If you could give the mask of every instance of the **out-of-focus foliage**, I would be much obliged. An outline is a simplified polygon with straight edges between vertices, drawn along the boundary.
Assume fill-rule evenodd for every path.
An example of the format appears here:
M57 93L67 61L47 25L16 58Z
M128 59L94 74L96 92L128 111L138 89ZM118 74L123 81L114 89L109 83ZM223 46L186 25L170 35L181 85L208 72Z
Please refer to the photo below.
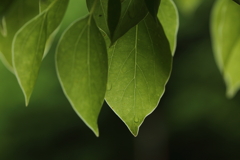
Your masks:
M188 15L194 14L195 11L203 1L204 0L174 0L176 3L179 9L183 14Z
M211 31L213 43L214 53L218 66L220 70L223 75L225 82L227 86L227 97L233 97L240 88L240 62L239 64L240 56L240 6L232 1L226 0L220 0L215 3L212 15L211 22Z
M240 0L232 0L234 1L240 5Z
M164 31L168 39L172 53L172 55L174 55L177 43L177 36L179 25L179 17L177 8L173 0L161 0L161 4L157 15L159 19L163 26Z

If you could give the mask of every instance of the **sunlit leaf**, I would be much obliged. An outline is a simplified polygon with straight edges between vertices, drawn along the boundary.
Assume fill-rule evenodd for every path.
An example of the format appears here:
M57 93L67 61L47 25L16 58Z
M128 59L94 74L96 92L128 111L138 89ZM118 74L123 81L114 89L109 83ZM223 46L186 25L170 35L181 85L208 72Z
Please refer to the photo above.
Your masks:
M16 33L24 24L35 16L39 13L39 7L38 0L14 0L13 2L8 4L9 5L8 7L0 17L0 57L3 62L8 69L13 72L12 59L12 44L13 38Z
M37 78L42 59L43 59L46 44L49 37L56 29L59 25L65 12L69 0L56 0L49 5L48 9L47 9L23 26L17 33L13 41L13 46L12 50L13 54L13 64L15 73L21 88L23 91L25 97L26 105L28 104L31 95Z
M178 12L176 7L173 1L171 0L161 0L161 3L158 14L158 17L162 25L166 35L169 41L171 50L172 52L172 54L173 56L176 48L177 38L177 34L179 25L179 21Z
M61 39L58 46L57 50L56 61L57 71L60 82L65 94L75 111L91 130L98 136L99 134L98 128L97 121L98 116L103 103L106 89L107 79L107 72L108 68L107 61L107 52L105 42L102 36L93 19L89 16L86 17L75 22L66 30Z
M165 89L165 86L169 78L171 70L172 58L169 44L162 27L156 23L156 22L150 14L136 26L133 28L117 41L109 50L109 73L106 97L107 102L112 109L123 121L127 126L133 135L137 135L140 126L146 117L156 108Z
M232 1L226 0L216 1L212 15L211 24L211 29L213 44L215 58L217 62L219 68L222 73L227 86L227 95L230 97L234 96L240 86L240 73L239 75L240 67L239 59L240 57L240 6Z

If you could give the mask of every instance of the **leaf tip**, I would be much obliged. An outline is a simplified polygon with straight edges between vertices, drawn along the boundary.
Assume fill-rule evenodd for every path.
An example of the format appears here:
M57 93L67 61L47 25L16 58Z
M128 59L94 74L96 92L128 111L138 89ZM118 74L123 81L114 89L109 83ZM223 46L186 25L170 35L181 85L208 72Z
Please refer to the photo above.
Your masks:
M26 108L29 104L30 98L30 96L27 96L24 92L25 102L25 103Z
M233 98L236 94L239 88L240 87L235 87L237 88L229 86L228 85L226 93L226 97L229 99Z
M131 128L130 131L134 137L137 137L138 136L139 126L137 126L132 130Z
M99 130L98 129L93 131L96 137L99 137Z
M227 86L226 97L230 99L234 97L240 88L240 81L234 79L234 78L231 74L227 73L225 73L224 78L226 86Z

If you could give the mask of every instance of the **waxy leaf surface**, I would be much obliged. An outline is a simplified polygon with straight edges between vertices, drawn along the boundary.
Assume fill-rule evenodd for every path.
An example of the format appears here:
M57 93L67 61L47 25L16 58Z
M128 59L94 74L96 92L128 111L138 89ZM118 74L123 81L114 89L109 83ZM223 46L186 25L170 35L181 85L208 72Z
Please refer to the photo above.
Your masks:
M57 50L56 61L57 71L60 82L65 94L75 111L91 130L98 136L99 134L97 122L98 116L103 103L106 89L108 64L107 63L107 51L106 47L105 42L99 30L94 21L91 17L87 16L86 18L79 20L75 22L66 30L61 39L58 46Z
M215 58L217 62L219 68L224 78L225 82L227 86L227 97L233 97L238 90L240 86L240 62L239 64L240 56L240 6L233 1L225 0L220 0L216 2L212 13L211 24L211 29L213 45Z
M13 72L12 59L12 45L13 39L17 31L27 22L39 13L39 5L38 0L15 0L10 3L8 3L8 6L0 16L0 58L8 69Z
M109 50L109 72L107 90L105 99L114 112L118 115L127 126L135 137L138 133L139 128L146 116L150 114L157 106L161 97L164 93L165 87L170 75L172 62L172 57L169 44L161 25L156 23L155 19L149 13L148 16L118 40Z
M177 34L179 25L179 21L178 12L176 7L173 1L171 0L161 0L161 3L158 14L158 17L162 25L166 35L169 41L171 50L172 51L172 55L174 55L176 47L177 41Z
M66 9L69 0L56 0L50 4L49 7L22 27L17 33L14 38L12 51L13 53L13 65L15 73L21 88L23 91L25 97L26 105L28 104L31 95L37 78L40 67L44 54L46 46L47 40L56 29L59 25L62 19Z

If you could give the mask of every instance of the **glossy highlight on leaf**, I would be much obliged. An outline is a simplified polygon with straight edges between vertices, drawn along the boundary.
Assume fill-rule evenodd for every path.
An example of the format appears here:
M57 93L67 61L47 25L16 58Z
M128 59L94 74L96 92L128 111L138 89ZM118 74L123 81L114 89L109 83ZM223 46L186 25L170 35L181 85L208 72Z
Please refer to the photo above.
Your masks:
M28 103L38 76L38 74L44 54L46 46L47 41L49 38L59 25L62 19L68 4L68 0L56 0L50 4L49 7L40 14L24 25L16 34L13 41L12 54L13 52L13 62L14 72L16 75L17 79L24 94L25 98L26 106Z
M213 46L215 58L217 63L220 70L223 75L225 82L227 86L227 97L233 97L240 88L240 75L239 73L240 65L239 61L240 55L240 6L232 1L226 0L216 1L212 14L211 21L211 29Z
M172 62L172 58L169 43L160 24L158 25L152 16L149 13L148 16L118 40L109 50L109 61L108 88L105 99L111 108L127 126L133 135L137 136L140 126L144 120L157 106L161 97L164 93L165 87L170 75Z
M161 24L162 24L164 30L170 44L171 52L172 50L172 55L174 55L177 43L177 35L179 24L179 19L178 12L176 6L173 1L174 0L161 0L161 4L159 9L158 16L159 19Z
M79 116L92 131L93 131L97 137L99 134L97 122L98 116L102 106L104 99L106 89L107 81L107 74L108 66L107 51L106 47L105 42L99 30L91 16L84 17L86 18L78 20L71 25L65 32L62 36L57 48L56 59L56 64L58 76L62 87L65 94L75 111Z

